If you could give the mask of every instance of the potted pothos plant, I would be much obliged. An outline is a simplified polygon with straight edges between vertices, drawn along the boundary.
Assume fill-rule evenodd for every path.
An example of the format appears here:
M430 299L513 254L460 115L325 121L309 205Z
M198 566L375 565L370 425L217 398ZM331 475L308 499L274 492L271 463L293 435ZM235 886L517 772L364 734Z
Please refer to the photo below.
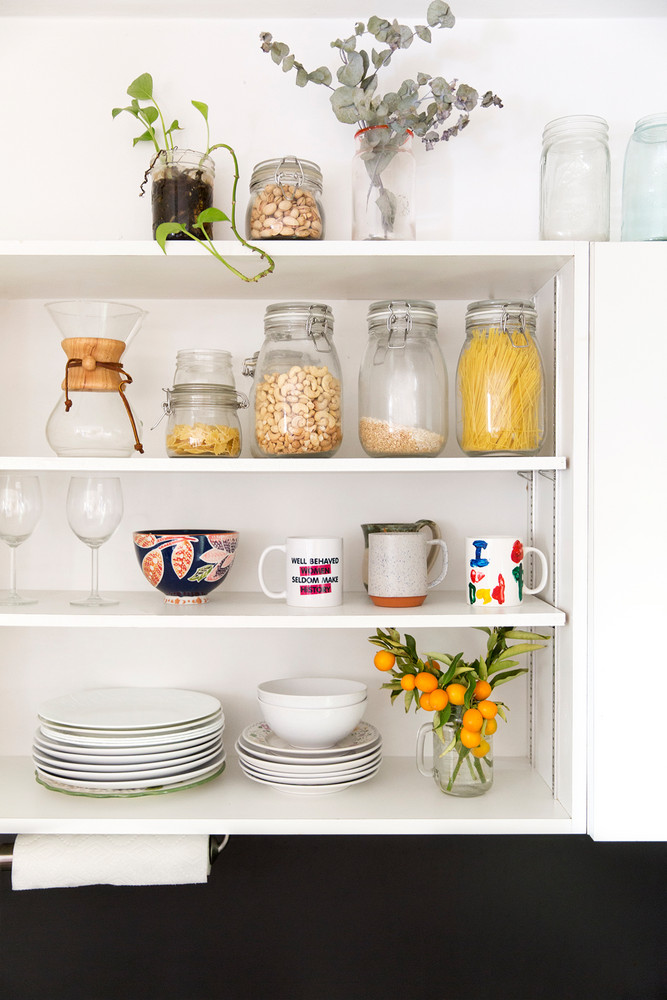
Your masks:
M303 87L312 82L329 90L331 107L338 121L356 127L357 155L365 180L360 196L353 199L353 238L370 239L414 238L414 205L401 205L401 195L391 188L388 178L394 170L393 183L400 183L396 168L401 161L408 165L407 153L413 136L417 137L428 150L457 136L469 123L474 107L502 107L502 100L490 90L481 95L467 84L422 72L414 79L405 79L397 88L379 92L379 76L390 64L397 51L408 49L416 39L430 44L433 29L452 28L456 19L445 0L433 0L427 8L426 23L411 27L374 15L366 24L357 21L351 37L331 41L331 47L338 50L341 63L334 74L326 65L310 71L291 53L287 43L275 41L269 31L260 34L261 47L284 72L296 72L296 86ZM369 50L357 47L363 35L370 35L378 45ZM409 210L412 214L412 225L406 228L404 217Z
M477 627L487 635L486 650L472 661L464 660L462 651L454 655L438 652L419 654L414 637L406 633L404 642L396 629L380 630L368 640L380 648L374 658L374 666L389 676L382 688L389 691L392 703L403 694L406 714L412 708L432 714L432 720L421 727L418 744L418 764L421 771L432 775L443 792L453 795L474 796L488 791L493 783L493 738L499 717L507 723L508 706L493 696L498 687L527 672L528 667L519 666L518 657L545 647L551 637L510 627ZM433 737L433 768L427 772L423 765L423 741L429 731Z
M239 233L236 226L236 194L239 177L238 161L234 149L226 143L211 144L208 116L208 104L192 99L191 104L203 117L206 130L206 147L200 152L175 145L174 134L182 130L176 118L169 125L153 93L153 79L149 73L143 73L126 88L131 101L129 106L112 108L113 119L126 111L144 126L144 131L133 139L133 146L145 142L152 144L154 155L145 173L140 192L143 196L149 176L152 180L153 235L165 254L167 240L188 239L195 241L244 281L257 281L274 270L274 261L264 250L250 244ZM237 241L258 255L267 265L260 273L248 276L235 267L220 254L212 239L214 222L228 222ZM229 215L213 205L214 162L210 154L220 148L228 150L233 162L234 174L231 195L231 210Z

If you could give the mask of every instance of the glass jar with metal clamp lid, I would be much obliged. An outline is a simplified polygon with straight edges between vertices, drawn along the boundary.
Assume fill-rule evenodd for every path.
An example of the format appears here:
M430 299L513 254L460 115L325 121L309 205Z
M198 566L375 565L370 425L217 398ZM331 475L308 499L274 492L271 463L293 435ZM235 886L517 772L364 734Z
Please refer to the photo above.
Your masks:
M261 161L254 168L250 183L250 196L246 218L246 233L248 239L293 239L318 240L324 238L324 218L321 201L322 191L322 174L316 163L293 156Z
M448 390L446 366L437 337L437 317L435 305L424 301L380 301L370 305L368 315L368 341L359 372L359 436L363 449L373 457L437 456L445 446L448 433Z
M242 440L238 409L248 407L248 397L235 390L233 386L207 383L182 383L165 390L167 399L162 408L168 417L166 436L166 446L168 457L181 458L234 458L240 456Z
M329 457L337 451L342 441L342 388L340 366L333 340L333 315L330 306L318 303L292 302L269 305L265 313L265 339L260 351L244 363L244 374L254 377L249 404L255 418L250 452L256 457Z
M504 454L509 455L536 455L545 439L544 372L540 352L535 337L537 313L532 301L506 302L499 300L485 300L471 303L466 313L466 338L460 354L457 370L457 436L460 447L468 455Z

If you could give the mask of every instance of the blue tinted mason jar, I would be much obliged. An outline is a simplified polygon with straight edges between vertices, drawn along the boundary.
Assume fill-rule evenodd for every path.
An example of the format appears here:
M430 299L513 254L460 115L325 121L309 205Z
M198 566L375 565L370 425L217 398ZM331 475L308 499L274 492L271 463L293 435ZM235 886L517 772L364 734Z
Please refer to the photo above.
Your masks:
M624 165L622 207L622 222L621 239L627 241L667 240L667 112L644 117L637 122L627 147Z

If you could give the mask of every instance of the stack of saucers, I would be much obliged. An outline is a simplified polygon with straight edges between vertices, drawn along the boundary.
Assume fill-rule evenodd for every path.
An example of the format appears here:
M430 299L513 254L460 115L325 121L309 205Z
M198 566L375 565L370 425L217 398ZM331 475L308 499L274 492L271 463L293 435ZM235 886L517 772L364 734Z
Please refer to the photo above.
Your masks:
M190 787L212 779L225 769L225 753L223 743L224 715L219 700L210 695L194 691L158 688L112 688L78 692L53 699L41 705L38 714L40 724L33 738L33 756L37 781L53 790L97 797L116 797L153 794Z
M362 720L351 733L330 747L315 749L296 748L274 733L266 721L248 726L239 737L235 746L241 768L249 779L285 792L304 795L337 792L368 780L375 775L381 765L382 741L379 730Z

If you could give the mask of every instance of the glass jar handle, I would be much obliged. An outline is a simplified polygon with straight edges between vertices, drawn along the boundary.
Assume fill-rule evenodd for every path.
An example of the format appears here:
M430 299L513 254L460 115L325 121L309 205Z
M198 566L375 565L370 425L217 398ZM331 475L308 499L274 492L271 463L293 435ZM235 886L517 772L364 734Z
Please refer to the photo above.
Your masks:
M427 769L425 763L424 754L425 742L427 733L432 732L433 728L432 723L426 722L418 729L416 744L416 762L419 772L426 777L432 777L433 773L433 767Z

